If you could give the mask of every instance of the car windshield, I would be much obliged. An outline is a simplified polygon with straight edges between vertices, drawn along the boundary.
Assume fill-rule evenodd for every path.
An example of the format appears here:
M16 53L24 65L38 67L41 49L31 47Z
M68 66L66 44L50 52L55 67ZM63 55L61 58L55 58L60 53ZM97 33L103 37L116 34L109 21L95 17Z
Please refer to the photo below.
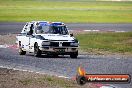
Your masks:
M64 35L68 34L68 32L66 26L42 26L43 33L57 34L60 34Z
M67 28L64 26L53 26L49 27L49 33L58 34L65 34L63 35L68 34Z

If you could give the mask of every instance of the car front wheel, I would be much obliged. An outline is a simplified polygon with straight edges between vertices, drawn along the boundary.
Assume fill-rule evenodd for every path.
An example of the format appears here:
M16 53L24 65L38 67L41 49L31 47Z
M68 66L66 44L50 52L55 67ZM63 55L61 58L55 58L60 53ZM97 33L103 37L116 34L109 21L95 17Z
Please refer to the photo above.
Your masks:
M77 58L78 54L78 52L74 52L76 53L71 53L70 56L72 58Z

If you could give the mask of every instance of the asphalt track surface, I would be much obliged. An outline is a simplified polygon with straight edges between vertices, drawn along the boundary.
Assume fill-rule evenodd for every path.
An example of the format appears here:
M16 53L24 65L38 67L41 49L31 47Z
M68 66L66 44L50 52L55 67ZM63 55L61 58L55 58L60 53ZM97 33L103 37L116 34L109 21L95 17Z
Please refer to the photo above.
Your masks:
M71 30L93 30L108 31L132 31L132 23L126 24L125 23L123 24L124 23L120 24L113 24L99 23L88 23L90 24L84 23L66 23L70 31ZM15 33L20 33L23 27L26 23L24 22L0 22L0 34L4 34Z
M54 57L42 55L42 56L38 58L33 56L33 54L31 53L27 53L26 55L22 56L18 55L17 51L19 51L16 48L12 47L5 48L1 47L0 50L0 67L15 69L20 70L24 70L37 72L46 74L60 76L58 77L74 78L76 74L77 70L78 67L80 66L84 67L87 73L92 74L128 74L132 75L132 57L128 57L116 55L79 55L77 59L72 59L68 56L61 56L54 58ZM19 33L25 23L0 23L0 34L17 33ZM87 28L89 24L83 26L84 24L68 24L72 30L78 30L82 29L83 30L87 30ZM131 25L131 24L120 24L120 26L119 28L119 23L118 26L120 31L124 30L131 31L132 26ZM115 88L132 88L132 82L129 84L108 84L114 86L116 87ZM100 25L105 25L105 24L96 24L97 25L94 27L97 29L95 29L91 26L91 29L89 30L97 30L98 27L99 29L103 27L103 26ZM115 29L113 28L115 27L111 26L116 24L106 24L107 25L108 25L106 29L111 27L111 29ZM114 88L114 87L107 87L110 88ZM95 24L91 24L92 25L95 25ZM98 25L99 25L101 26L96 26ZM123 25L123 28L121 27ZM122 28L121 30L120 27ZM83 25L81 26L79 25ZM81 28L78 28L79 27Z
M55 75L61 77L74 78L77 72L77 68L80 66L84 67L84 68L88 74L128 74L132 75L132 59L131 57L127 57L115 55L105 55L107 56L101 55L79 55L77 59L72 59L68 56L60 56L55 58L55 57L43 55L40 57L34 57L32 53L27 53L27 54L22 56L17 53L18 50L14 48L0 48L0 67L9 68L11 69L24 70L36 72L52 75ZM128 84L109 84L117 87L114 88L131 88L132 88L132 83ZM113 88L115 87L111 87Z

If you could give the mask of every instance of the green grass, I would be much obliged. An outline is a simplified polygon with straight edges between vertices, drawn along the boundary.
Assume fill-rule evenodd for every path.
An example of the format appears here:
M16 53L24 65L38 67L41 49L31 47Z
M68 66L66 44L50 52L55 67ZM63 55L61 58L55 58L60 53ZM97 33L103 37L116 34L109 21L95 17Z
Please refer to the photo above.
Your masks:
M108 51L114 53L128 53L126 52L132 53L132 32L126 32L124 33L95 33L79 34L75 36L78 38L78 39L80 43L80 48L85 51L89 52L104 51Z
M55 88L53 87L58 88L80 88L80 86L76 84L76 82L72 80L65 79L61 78L56 78L58 77L43 75L45 76L42 76L38 78L25 78L18 81L22 84L22 85L27 86L27 87L35 84L37 87L38 85L42 87L43 85L43 88L45 88L45 86L48 86L46 88ZM89 86L91 85L87 86L87 88L94 88L96 87L91 87Z
M72 1L68 0L55 0L57 1L51 0L0 0L0 21L16 21L21 22L36 20L41 20L56 21L71 22L90 23L132 23L132 2L107 2L80 0L75 1L75 0Z

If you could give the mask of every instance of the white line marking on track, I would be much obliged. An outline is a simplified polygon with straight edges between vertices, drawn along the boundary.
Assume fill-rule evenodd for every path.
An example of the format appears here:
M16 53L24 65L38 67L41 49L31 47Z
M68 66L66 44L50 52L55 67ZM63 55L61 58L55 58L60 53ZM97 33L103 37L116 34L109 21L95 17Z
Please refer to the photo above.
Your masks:
M0 45L0 48L7 48L9 46L7 45Z
M101 30L84 30L82 31L91 32L97 32Z

